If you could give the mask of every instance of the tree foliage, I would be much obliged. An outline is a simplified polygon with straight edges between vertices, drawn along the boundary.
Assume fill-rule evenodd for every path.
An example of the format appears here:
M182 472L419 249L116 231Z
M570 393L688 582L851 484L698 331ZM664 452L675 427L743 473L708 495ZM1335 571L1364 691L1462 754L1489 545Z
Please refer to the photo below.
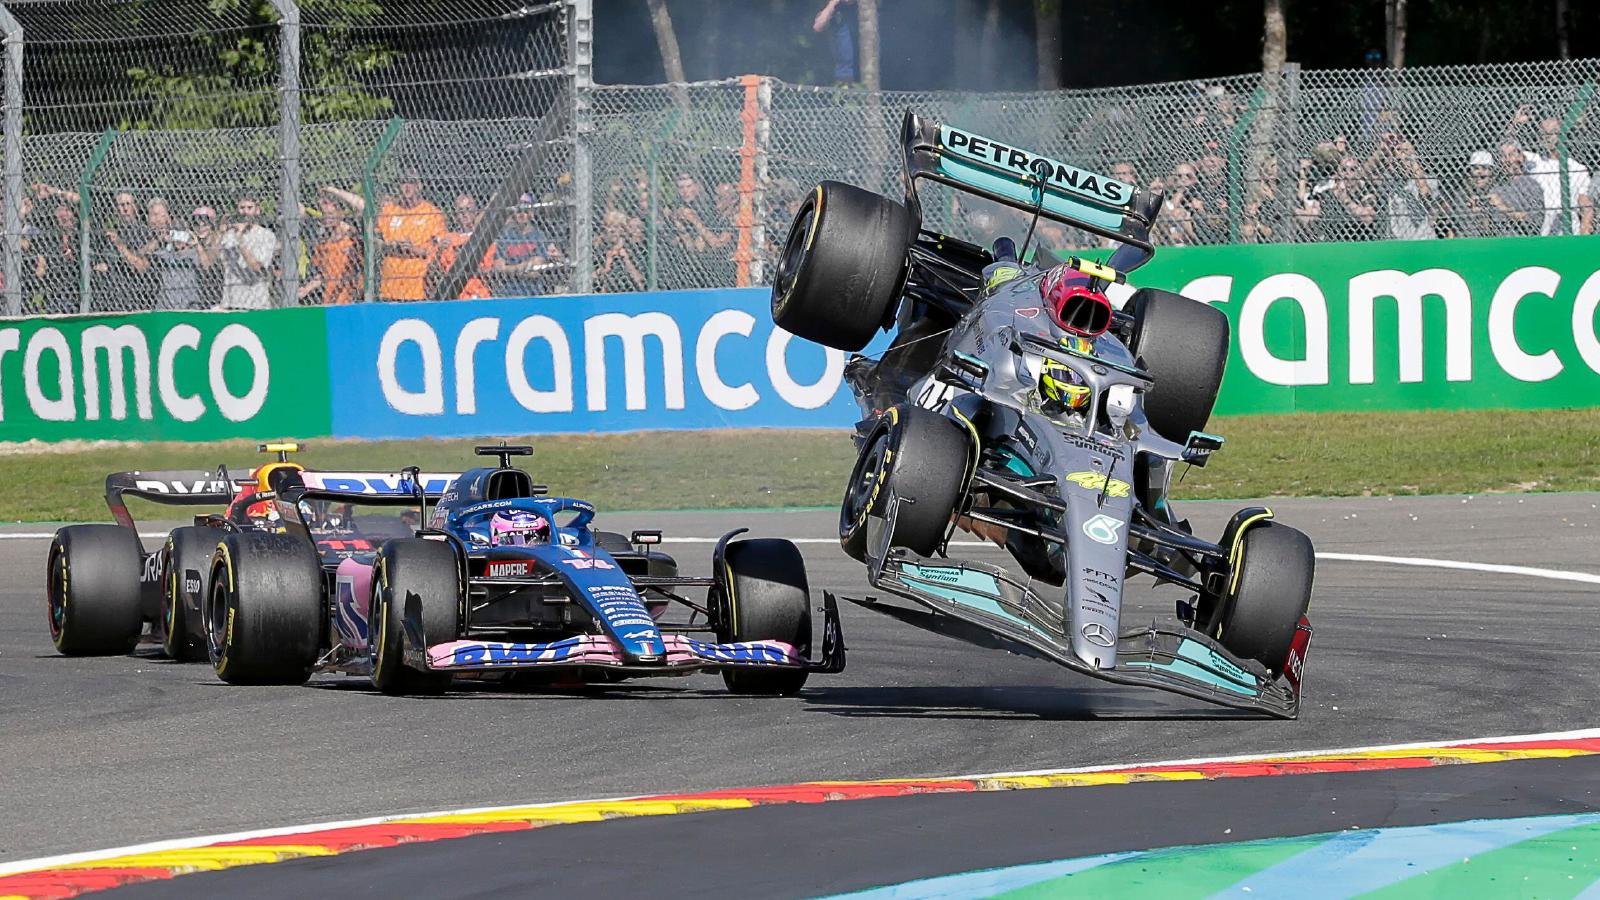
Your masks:
M196 129L266 125L276 121L280 102L277 88L280 76L279 15L267 0L207 0L207 10L214 22L196 22L190 40L198 50L180 57L158 58L126 68L131 97L149 101L132 108L117 125L124 129ZM376 0L305 0L302 4L301 50L302 118L307 122L376 118L388 115L393 101L366 88L370 80L395 62L398 50L365 36L358 27L378 20L384 10ZM242 21L245 27L224 27Z

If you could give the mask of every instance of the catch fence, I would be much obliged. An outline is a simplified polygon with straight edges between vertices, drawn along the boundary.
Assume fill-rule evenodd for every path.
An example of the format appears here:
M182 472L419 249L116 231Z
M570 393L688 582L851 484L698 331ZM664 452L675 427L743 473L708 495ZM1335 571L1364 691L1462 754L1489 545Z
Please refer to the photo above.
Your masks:
M3 0L4 57L4 308L9 315L162 308L204 308L719 287L768 283L793 211L818 179L841 179L896 196L901 190L898 130L906 109L1166 192L1154 239L1160 245L1428 239L1514 234L1595 232L1596 188L1583 165L1600 162L1599 60L1431 68L1310 71L1051 93L866 92L855 88L798 86L758 76L689 85L595 86L590 79L592 0L462 0L447 11L419 0L271 0L271 15L242 0ZM1024 217L936 189L924 200L926 226L975 239L1028 228ZM1086 249L1093 239L1069 229L1041 227L1037 239L1055 249Z

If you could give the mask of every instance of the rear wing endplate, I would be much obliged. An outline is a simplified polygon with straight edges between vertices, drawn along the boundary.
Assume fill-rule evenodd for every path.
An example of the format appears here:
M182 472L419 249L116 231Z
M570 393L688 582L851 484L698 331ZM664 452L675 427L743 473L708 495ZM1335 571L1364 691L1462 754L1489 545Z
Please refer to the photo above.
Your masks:
M914 182L921 177L1018 209L1153 252L1148 231L1163 202L1161 194L929 119L907 112L903 121L902 135L906 180L906 201L920 219L920 203Z

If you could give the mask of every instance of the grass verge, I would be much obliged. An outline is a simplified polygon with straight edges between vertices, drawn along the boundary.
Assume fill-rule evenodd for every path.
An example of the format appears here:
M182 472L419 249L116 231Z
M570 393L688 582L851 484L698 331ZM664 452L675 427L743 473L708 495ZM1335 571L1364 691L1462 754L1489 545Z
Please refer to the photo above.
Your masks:
M1600 409L1539 412L1349 413L1217 418L1211 428L1229 440L1208 468L1190 470L1178 486L1177 496L1191 499L1456 493L1600 489ZM844 431L759 431L670 432L593 436L542 436L511 440L534 443L537 455L525 465L557 493L591 499L603 510L831 506L838 502L854 453ZM201 444L172 443L16 450L0 455L0 521L98 521L108 519L101 492L105 473L118 470L244 466L259 460L252 441ZM392 470L411 463L436 471L455 471L475 465L471 439L366 441L313 441L299 460L314 468Z

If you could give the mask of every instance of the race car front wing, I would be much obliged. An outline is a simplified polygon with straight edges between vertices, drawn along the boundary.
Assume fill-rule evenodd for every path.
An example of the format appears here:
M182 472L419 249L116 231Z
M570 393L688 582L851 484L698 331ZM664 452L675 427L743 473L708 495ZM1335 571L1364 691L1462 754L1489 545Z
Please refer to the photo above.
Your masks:
M1035 611L1048 608L1029 586L998 567L977 562L922 558L896 546L874 562L868 578L874 586L916 601L923 609L886 604L873 598L845 598L863 607L969 643L1051 661L1093 677L1114 683L1150 687L1231 708L1255 711L1277 718L1292 719L1298 716L1301 679L1311 628L1302 618L1284 678L1276 679L1257 663L1241 661L1206 634L1187 628L1158 625L1122 629L1117 638L1115 667L1107 669L1088 666L1072 651L1069 640Z
M423 671L482 672L511 669L596 667L631 675L666 675L735 668L801 668L820 673L838 673L845 667L845 650L835 596L824 593L822 638L811 657L795 646L780 641L714 642L698 640L680 633L664 632L661 636L667 651L663 657L649 662L629 658L618 643L606 634L582 634L547 642L521 642L465 639L428 645L418 622L409 614L403 620L407 638L406 665Z

